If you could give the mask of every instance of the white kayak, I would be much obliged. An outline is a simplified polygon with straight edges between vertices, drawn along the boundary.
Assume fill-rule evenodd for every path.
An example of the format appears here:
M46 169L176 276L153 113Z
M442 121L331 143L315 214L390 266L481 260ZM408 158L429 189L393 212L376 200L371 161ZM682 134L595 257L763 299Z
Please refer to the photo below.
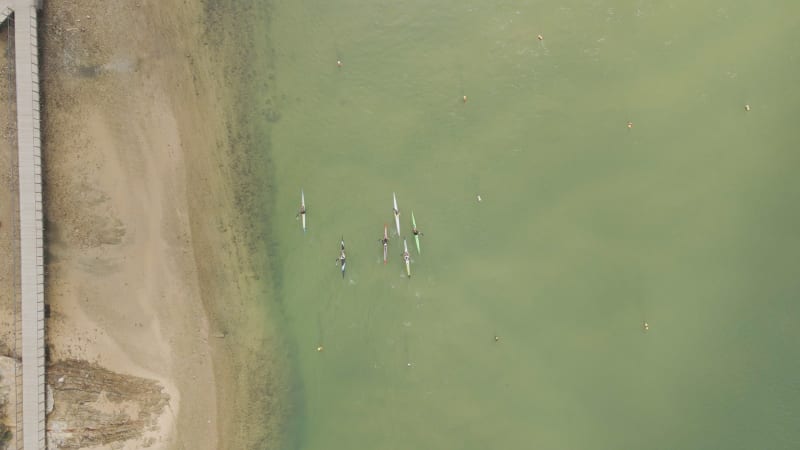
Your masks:
M386 264L388 259L388 241L389 243L388 234L388 225L384 224L384 235L382 241L381 240L383 247L383 260L384 264Z
M401 231L400 230L400 221L399 217L400 213L398 208L397 201L395 193L393 193L393 210L396 224L396 228L398 236L400 236Z
M300 214L302 222L302 228L305 233L306 229L306 210L303 190L301 188L301 205Z
M407 243L406 239L404 237L404 250L403 257L406 269L407 275L409 277L411 277L410 264L410 255L408 250Z
M337 261L341 266L341 270L342 278L344 278L346 267L346 261L345 244L342 236L340 243L340 255L338 259L337 257Z

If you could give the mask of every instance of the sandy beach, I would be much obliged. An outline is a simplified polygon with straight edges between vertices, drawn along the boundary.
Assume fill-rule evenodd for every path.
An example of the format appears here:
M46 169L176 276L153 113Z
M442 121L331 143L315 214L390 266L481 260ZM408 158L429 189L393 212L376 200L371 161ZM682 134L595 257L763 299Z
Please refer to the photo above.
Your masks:
M265 420L283 391L280 370L270 369L272 361L256 298L262 291L250 256L247 225L235 205L240 184L230 143L235 85L224 76L239 55L223 56L229 40L207 41L206 12L200 2L160 1L103 1L47 2L40 21L42 61L45 203L47 256L46 297L50 308L47 323L48 383L53 389L54 409L47 419L48 441L53 448L180 449L262 448L280 439L281 415ZM248 361L258 358L259 381L249 376L257 370Z
M13 255L17 253L16 237L18 233L17 207L18 180L16 174L17 157L15 93L13 89L14 69L13 39L9 40L8 28L4 26L0 32L0 106L3 112L0 116L0 182L4 188L0 190L0 227L0 251L5 255ZM19 342L15 342L15 319L18 313L15 306L18 295L18 265L14 257L7 257L0 266L0 283L9 288L0 290L0 447L16 424L16 406L12 400L15 394L13 382L19 362Z

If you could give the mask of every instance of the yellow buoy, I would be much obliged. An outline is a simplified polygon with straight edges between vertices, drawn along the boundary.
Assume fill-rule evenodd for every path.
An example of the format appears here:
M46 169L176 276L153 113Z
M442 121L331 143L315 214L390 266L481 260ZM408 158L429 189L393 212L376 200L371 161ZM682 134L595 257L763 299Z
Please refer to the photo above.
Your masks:
M538 40L541 41L543 40L543 36L540 34L538 34L537 37Z
M745 111L750 111L750 109L751 109L749 104L746 104L745 107Z
M323 346L319 345L321 346L319 346L316 348L317 352L322 352L323 350Z

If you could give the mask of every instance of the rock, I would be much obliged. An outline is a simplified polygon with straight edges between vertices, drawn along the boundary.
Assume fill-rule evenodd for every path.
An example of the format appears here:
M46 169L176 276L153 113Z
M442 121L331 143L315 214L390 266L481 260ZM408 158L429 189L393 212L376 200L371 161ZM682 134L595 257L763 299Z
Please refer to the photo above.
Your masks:
M46 383L45 388L46 386L46 415L48 415L53 411L54 407L53 391L50 385Z

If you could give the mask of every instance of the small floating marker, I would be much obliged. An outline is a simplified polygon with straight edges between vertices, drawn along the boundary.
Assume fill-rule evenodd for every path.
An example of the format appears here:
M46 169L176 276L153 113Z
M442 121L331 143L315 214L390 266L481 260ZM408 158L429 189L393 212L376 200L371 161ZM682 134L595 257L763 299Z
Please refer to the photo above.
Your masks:
M749 112L751 109L750 105L749 104L745 104L744 109Z
M648 331L649 330L649 326L648 322L644 321L643 324L643 329L644 331Z
M318 352L322 352L324 348L323 347L322 345L321 345L317 347L316 350Z
M343 65L342 61L341 60L337 60L337 66L341 68Z
M467 101L467 96L465 95L462 97L463 103L466 103Z
M537 37L538 40L541 41L543 40L543 36L540 34L538 34Z
M633 128L633 123L630 121L628 121L627 124L627 128L629 129Z
M494 337L494 341L497 342L501 341L500 340L500 337L496 335Z
M482 200L481 195L477 195L477 201L480 203Z

